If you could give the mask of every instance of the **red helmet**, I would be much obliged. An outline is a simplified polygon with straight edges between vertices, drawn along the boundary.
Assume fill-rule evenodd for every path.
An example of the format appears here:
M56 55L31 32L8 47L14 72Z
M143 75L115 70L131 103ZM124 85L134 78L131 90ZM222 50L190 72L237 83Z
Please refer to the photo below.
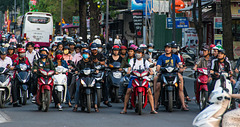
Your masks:
M125 49L126 51L127 47L123 45L122 47L121 45L121 49Z
M112 49L115 50L119 50L119 46L118 45L114 45Z
M24 48L19 48L18 51L18 53L25 53L26 52Z
M215 45L213 44L211 44L210 47L211 48L215 47Z

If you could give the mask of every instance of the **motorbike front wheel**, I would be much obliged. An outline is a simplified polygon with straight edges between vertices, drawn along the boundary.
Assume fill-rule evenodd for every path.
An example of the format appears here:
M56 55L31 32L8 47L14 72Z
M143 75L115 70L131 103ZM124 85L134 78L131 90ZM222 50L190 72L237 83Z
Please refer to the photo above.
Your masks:
M207 106L208 96L208 91L202 90L200 92L200 96L199 107L200 111L204 110Z
M141 92L139 93L138 94L138 114L141 115L142 114L143 100L143 93Z
M87 112L90 113L91 111L91 95L89 94L85 95L87 96Z
M22 91L22 105L26 105L27 101L27 91Z
M62 92L57 92L57 96L59 100L59 103L62 103L62 99L61 95L62 97Z
M42 110L43 112L47 112L49 108L50 98L50 91L48 90L44 90L44 93L42 99L43 99L42 104Z
M172 112L173 110L173 96L172 91L168 91L168 103L167 110L168 112Z
M100 107L101 99L101 92L102 94L101 89L97 89L97 103L98 109Z
M3 91L0 91L0 108L4 108L5 104L4 93Z
M118 99L119 93L119 88L115 88L115 103L119 103L119 97Z

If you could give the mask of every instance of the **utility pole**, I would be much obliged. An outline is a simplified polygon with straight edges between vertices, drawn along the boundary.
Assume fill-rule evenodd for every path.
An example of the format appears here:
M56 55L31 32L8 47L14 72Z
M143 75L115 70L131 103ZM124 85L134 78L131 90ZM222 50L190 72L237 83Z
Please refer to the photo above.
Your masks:
M22 10L23 16L25 14L24 9L24 0L22 0Z
M108 24L109 20L108 22L109 18L109 0L107 0L107 2L106 5L107 3L106 8L106 26L105 30L106 34L105 32L106 35L105 38L106 36L105 40L106 38L105 42L106 46L109 40L108 39L108 31L109 33L108 28Z
M172 13L172 20L173 24L172 33L172 37L173 41L176 41L176 28L175 15L175 0L172 0L172 8L173 6Z
M63 0L61 0L61 17L60 21L61 19L60 31L61 35L63 35L62 26L63 13Z

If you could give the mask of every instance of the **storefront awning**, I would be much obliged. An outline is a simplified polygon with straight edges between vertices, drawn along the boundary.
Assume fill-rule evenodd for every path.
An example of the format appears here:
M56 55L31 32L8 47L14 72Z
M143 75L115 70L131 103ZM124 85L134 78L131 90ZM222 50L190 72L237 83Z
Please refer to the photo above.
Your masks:
M212 4L214 2L211 0L210 1L204 2L201 3L201 7L203 8ZM178 11L191 11L193 9L193 5L190 6L180 10ZM196 4L196 8L198 8L198 4Z

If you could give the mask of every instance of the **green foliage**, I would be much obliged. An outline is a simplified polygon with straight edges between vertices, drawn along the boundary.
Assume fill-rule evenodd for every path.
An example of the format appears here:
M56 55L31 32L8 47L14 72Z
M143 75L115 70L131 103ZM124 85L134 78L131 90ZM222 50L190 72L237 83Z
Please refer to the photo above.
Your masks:
M0 7L0 11L4 12L3 13L9 9L9 11L15 10L14 9L14 0L0 0L0 4L1 2ZM20 10L22 11L22 0L16 0L16 7L19 8L20 8ZM28 4L29 0L24 0L24 9L26 13L28 10ZM21 12L21 14L23 13Z

